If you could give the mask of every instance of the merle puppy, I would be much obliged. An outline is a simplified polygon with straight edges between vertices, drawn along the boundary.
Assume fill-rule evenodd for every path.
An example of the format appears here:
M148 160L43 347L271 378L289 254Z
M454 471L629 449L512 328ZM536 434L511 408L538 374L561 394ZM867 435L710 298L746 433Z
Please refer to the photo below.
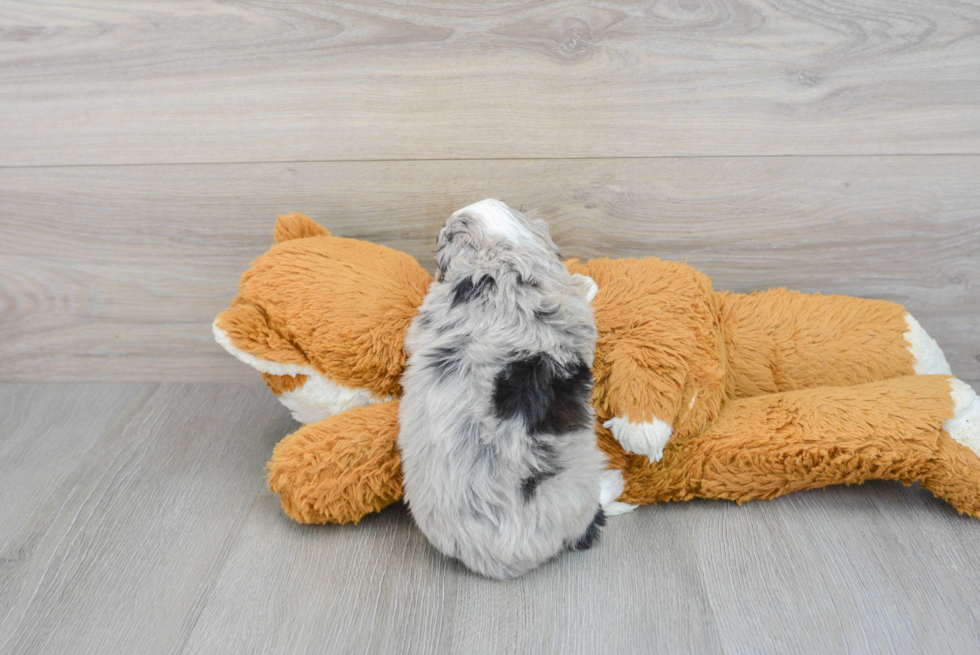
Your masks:
M403 376L398 445L401 452L406 499L416 523L434 546L478 573L495 578L512 578L529 571L566 548L587 549L594 543L606 518L600 505L600 485L605 503L622 492L622 477L604 471L605 459L596 442L593 412L589 404L592 386L591 372L596 334L590 302L597 288L589 277L569 274L543 220L534 220L496 200L485 200L453 213L439 234L437 257L439 272L407 334L408 366Z

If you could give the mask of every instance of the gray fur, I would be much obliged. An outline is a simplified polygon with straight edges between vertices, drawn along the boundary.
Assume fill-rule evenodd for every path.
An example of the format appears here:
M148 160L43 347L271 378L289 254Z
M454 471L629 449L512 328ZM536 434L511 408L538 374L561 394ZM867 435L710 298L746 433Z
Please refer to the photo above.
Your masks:
M587 425L564 434L532 434L522 417L498 418L494 402L496 378L519 354L542 353L560 366L592 365L596 335L592 310L584 287L568 273L543 221L536 221L501 204L510 214L515 234L504 235L481 214L482 202L454 214L439 234L437 259L440 271L404 341L410 357L402 381L399 440L407 504L418 526L437 549L479 573L493 578L512 578L529 571L579 541L587 531L594 536L602 522L592 525L600 503L600 478L606 462L595 441L594 414L584 398Z

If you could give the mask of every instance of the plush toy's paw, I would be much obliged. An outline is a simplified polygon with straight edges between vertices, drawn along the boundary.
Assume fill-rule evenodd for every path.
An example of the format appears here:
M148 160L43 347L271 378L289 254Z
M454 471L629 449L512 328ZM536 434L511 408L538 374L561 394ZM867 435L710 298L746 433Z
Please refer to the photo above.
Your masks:
M672 427L663 421L655 418L652 422L646 422L636 423L630 422L628 416L621 417L615 417L602 424L609 430L624 449L630 452L647 456L652 461L659 461L663 456L663 449L672 434Z
M970 386L959 380L954 378L950 379L951 393L954 403L954 416L944 422L944 430L957 442L980 455L980 399Z
M591 303L597 294L598 292L598 287L592 278L588 276L579 274L572 274L572 285Z
M913 366L914 371L918 374L940 374L951 375L951 370L944 355L937 342L931 338L914 317L906 312L905 319L908 329L903 335L908 344L907 348L912 354L915 359Z
M600 482L600 503L606 516L613 516L623 514L631 511L638 506L621 502L615 500L623 493L625 486L625 482L621 471L616 469L613 469L604 471Z

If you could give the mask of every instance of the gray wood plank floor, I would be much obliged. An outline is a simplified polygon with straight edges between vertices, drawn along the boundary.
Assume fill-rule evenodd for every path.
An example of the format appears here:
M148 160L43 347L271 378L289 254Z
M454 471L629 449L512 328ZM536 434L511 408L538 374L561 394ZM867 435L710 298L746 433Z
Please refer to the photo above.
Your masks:
M693 502L647 507L611 520L598 547L585 553L566 554L515 582L485 581L435 553L399 504L354 526L301 526L287 519L263 483L263 467L275 442L296 425L260 385L209 384L7 383L0 390L0 653L433 653L790 653L964 653L980 651L980 521L964 518L923 490L881 483L835 488L738 506L722 502Z

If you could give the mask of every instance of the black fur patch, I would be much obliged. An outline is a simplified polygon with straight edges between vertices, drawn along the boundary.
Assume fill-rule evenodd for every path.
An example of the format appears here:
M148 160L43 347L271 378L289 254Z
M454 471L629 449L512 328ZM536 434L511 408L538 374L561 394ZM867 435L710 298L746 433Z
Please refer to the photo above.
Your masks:
M580 551L589 549L598 542L600 534L600 530L606 523L606 518L603 509L600 507L586 531L571 547L572 550Z
M468 277L461 280L453 287L453 297L451 303L451 308L463 303L469 302L485 293L494 289L496 285L495 279L489 275L484 275L474 282L472 277Z
M495 378L494 407L497 418L504 419L522 417L530 434L562 434L590 426L591 420L588 404L591 395L592 383L591 371L581 360L569 369L562 367L551 357L543 352L510 362Z
M462 356L465 350L466 344L464 341L459 343L435 348L430 352L427 367L436 372L440 381L444 381L450 376L459 371L462 361Z

